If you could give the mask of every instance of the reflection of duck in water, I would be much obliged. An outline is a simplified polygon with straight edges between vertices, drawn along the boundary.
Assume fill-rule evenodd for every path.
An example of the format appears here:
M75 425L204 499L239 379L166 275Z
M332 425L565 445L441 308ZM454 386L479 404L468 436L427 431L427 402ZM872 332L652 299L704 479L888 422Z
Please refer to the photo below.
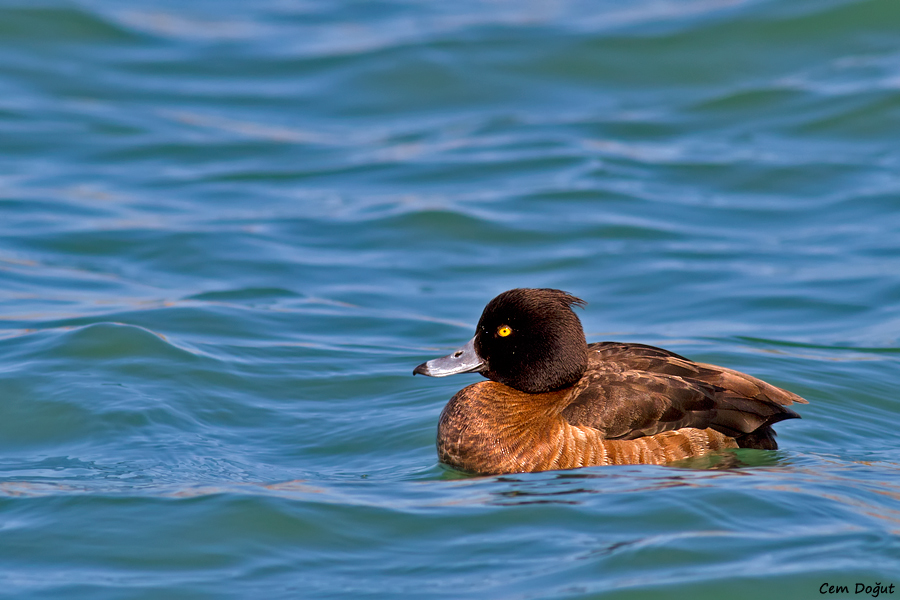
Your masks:
M580 321L571 307L585 302L562 291L551 289L514 289L498 295L485 308L472 340L454 353L419 365L413 372L436 377L476 371L491 380L464 387L450 401L440 416L437 444L440 461L459 469L480 473L504 473L567 469L593 465L660 464L728 448L776 449L772 424L800 416L785 406L808 402L799 396L742 373L714 365L695 363L672 352L646 345L610 342L587 344Z

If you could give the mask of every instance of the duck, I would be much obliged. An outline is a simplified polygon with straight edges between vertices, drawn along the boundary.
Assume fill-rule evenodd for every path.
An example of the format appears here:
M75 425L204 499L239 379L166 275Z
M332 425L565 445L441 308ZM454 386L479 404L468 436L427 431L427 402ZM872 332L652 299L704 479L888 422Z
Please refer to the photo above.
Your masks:
M787 406L809 403L798 395L733 369L693 361L673 352L649 345L606 341L588 344L578 315L572 309L586 304L583 300L559 289L514 288L498 295L486 305L471 340L453 353L419 364L412 373L435 377L477 372L487 379L457 391L441 412L437 433L438 460L457 470L486 475L572 469L591 466L649 464L660 465L734 448L777 449L773 427L779 421L801 417Z

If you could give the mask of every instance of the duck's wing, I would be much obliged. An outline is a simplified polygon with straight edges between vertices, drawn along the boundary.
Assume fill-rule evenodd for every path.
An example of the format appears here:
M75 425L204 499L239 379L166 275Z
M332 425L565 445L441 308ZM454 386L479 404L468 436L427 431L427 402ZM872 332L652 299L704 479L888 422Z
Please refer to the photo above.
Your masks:
M744 397L766 400L785 406L797 403L807 405L807 401L798 395L741 372L723 367L704 363L697 363L675 353L659 348L647 345L612 342L603 342L589 345L589 369L593 367L606 371L633 371L671 375L698 380L711 385L729 390Z
M650 346L634 344L604 343L590 345L591 354L588 370L569 395L569 404L561 413L573 425L586 425L602 431L607 439L631 439L686 427L702 429L711 428L737 439L755 434L769 439L769 426L781 420L800 417L785 405L807 402L796 395L739 372L711 365L695 363L674 353Z

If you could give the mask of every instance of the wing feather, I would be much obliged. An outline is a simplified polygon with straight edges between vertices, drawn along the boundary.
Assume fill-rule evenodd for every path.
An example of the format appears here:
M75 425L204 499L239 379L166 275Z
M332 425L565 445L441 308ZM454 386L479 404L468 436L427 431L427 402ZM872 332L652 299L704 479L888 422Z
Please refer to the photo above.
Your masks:
M677 354L651 346L608 342L591 345L588 371L572 392L569 404L562 411L563 417L573 425L586 425L599 430L609 439L632 439L687 427L702 429L711 428L731 437L739 438L764 429L781 420L800 417L786 406L795 403L807 403L801 397L739 372L717 366L693 362ZM769 439L763 430L758 436Z

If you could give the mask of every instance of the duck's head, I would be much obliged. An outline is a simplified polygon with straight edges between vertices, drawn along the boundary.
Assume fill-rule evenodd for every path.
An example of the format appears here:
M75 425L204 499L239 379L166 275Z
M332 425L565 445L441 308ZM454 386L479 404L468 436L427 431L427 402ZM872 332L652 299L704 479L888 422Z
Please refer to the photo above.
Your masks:
M581 323L571 306L583 306L585 302L561 290L516 288L500 294L487 304L476 328L475 336L464 346L448 356L428 361L415 368L413 373L439 377L460 373L477 372L490 379L524 392L541 393L573 385L584 374L587 364L587 346Z

